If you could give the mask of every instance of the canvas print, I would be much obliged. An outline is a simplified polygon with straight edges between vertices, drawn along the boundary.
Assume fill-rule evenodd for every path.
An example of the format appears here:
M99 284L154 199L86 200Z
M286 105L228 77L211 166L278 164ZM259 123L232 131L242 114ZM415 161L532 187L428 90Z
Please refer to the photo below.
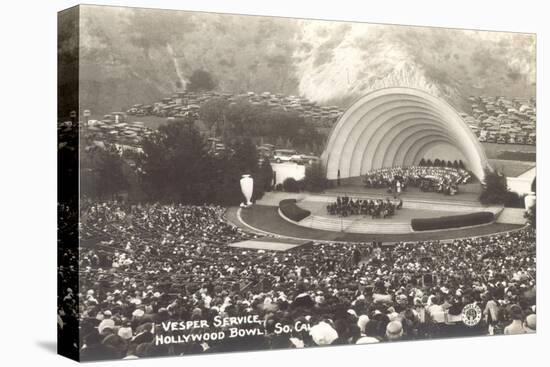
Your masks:
M181 11L84 5L61 11L58 20L58 350L61 355L80 361L113 360L229 352L305 348L536 333L536 34Z

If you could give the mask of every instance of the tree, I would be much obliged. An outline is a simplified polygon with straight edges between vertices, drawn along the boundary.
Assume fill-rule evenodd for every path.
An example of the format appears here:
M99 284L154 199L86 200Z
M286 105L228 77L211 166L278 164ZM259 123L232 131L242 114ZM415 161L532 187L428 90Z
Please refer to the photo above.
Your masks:
M303 151L307 154L310 154L314 151L311 148L310 144L307 141L303 147Z
M272 190L272 188L274 172L271 165L270 161L267 159L263 159L261 164L259 168L259 174L258 176L260 180L259 182L264 192L267 192Z
M284 141L281 136L278 136L275 142L275 146L278 148L282 148L284 145Z
M210 169L212 173L211 190L211 194L207 201L227 206L236 205L243 201L240 186L240 179L241 177L237 171L233 157L226 155L221 155L212 159L212 165Z
M527 210L524 214L524 216L527 220L530 226L531 226L536 229L536 202L534 205Z
M197 204L207 202L212 190L211 179L212 172L211 167L211 160L207 153L205 142L193 125L172 122L159 128L159 134L150 139L146 139L143 144L145 157L143 165L145 190L152 199L163 201L173 201Z
M81 191L83 195L98 198L114 198L115 195L127 189L129 185L124 170L125 163L114 146L108 145L104 147L93 147L81 155Z
M255 175L258 170L258 156L257 151L255 146L250 138L243 138L236 141L236 142L232 147L234 151L233 159L239 174L248 174Z
M504 205L505 207L518 208L524 208L524 196L518 194L518 193L511 191L508 190L506 196L506 200L505 198Z
M260 121L263 120L259 116L260 112L258 107L244 99L240 99L234 103L228 105L225 111L224 130L224 139L239 139L245 137L250 137L263 135L260 132Z
M213 90L216 87L216 83L212 75L207 71L200 69L193 72L189 78L188 90L195 92L201 92Z
M150 199L165 202L177 202L193 204L213 203L224 205L235 205L242 201L242 195L240 187L240 179L243 174L249 174L255 179L253 199L256 200L262 197L266 189L270 189L273 174L268 160L259 168L256 147L250 138L241 138L230 144L228 153L214 156L207 153L205 141L193 125L172 122L159 128L159 132L144 140L143 145L144 152L142 161L143 173L143 186Z
M484 179L482 192L480 195L480 202L485 205L494 204L503 204L507 201L508 197L508 190L505 176L495 171L492 171L488 169L485 169L485 179Z
M100 193L103 195L112 197L118 193L128 188L128 182L123 169L124 163L117 151L115 149L105 150L101 157L101 164L98 168L100 180Z
M200 113L201 117L209 127L222 124L222 137L227 143L247 137L256 140L261 139L272 142L279 148L296 148L308 152L312 150L318 153L317 147L321 146L325 138L313 124L307 124L304 118L295 112L280 109L274 110L265 106L254 105L244 98L240 98L233 103L228 103L223 99L207 102L201 106Z
M299 184L294 178L290 177L287 177L283 182L283 187L284 191L289 192L295 192L293 193L299 192Z
M79 140L79 130L77 126L63 129L58 137L59 141L57 156L58 169L57 173L58 183L57 193L59 202L78 208L78 197L74 193L74 188L77 187L79 179L79 155L80 151L78 148ZM80 169L80 176L82 176L82 169ZM83 155L81 155L81 161Z
M326 174L324 167L321 162L314 162L314 163L306 167L305 177L304 181L305 189L312 192L322 192L327 187L327 183Z
M219 98L213 98L201 104L199 111L200 120L204 121L210 131L215 126L215 136L220 136L225 128L225 114L228 103L225 99Z

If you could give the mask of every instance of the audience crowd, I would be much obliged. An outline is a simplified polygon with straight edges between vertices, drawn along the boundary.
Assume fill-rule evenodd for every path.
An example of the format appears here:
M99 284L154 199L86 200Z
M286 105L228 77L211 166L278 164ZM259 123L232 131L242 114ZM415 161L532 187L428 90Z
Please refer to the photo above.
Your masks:
M81 251L78 259L80 285L77 295L70 287L64 288L60 297L58 317L60 330L69 323L70 315L78 315L79 334L78 347L83 361L116 358L133 358L244 350L311 347L320 345L359 344L455 336L530 333L536 331L535 234L531 228L500 235L443 242L434 241L392 244L319 242L282 252L231 247L227 244L256 237L229 224L224 220L222 207L153 204L128 206L113 202L82 204L80 219ZM182 343L158 343L158 335L200 335L228 330L234 326L248 336L213 340L188 340ZM216 319L248 316L260 322L214 326ZM480 312L478 322L468 327L462 320L462 312L466 305ZM186 330L170 331L162 326L168 321L186 322ZM60 268L74 260L75 253L60 254Z
M346 196L342 197L338 196L336 202L327 205L327 214L345 217L352 215L369 215L373 218L385 218L392 217L396 211L402 208L403 204L402 198L396 203L395 203L389 199L384 200L380 199L354 199Z
M451 195L457 194L459 185L468 183L472 178L468 171L460 168L429 166L411 166L409 167L402 167L384 168L371 171L365 175L364 180L365 186L369 188L387 188L388 193L398 194L402 191L405 191L409 186L416 187L423 191L431 191Z

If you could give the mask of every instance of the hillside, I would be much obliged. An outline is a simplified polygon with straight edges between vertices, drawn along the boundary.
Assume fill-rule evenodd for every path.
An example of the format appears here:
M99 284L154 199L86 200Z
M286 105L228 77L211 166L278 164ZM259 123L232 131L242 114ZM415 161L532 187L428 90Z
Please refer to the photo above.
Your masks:
M442 97L461 110L466 110L465 98L470 95L486 94L531 97L535 92L535 36L510 33L482 32L420 27L412 27L245 16L88 6L82 9L81 60L81 105L97 113L124 110L134 103L150 103L185 87L192 72L199 69L207 70L218 82L217 90L230 92L267 91L289 95L301 95L320 103L346 107L355 99L371 90L388 86L408 86L420 88Z

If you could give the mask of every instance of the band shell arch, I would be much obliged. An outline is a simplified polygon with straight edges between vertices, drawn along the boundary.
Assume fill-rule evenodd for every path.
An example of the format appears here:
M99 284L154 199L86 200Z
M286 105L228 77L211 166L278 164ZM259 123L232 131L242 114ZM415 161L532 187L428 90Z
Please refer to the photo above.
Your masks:
M428 153L435 150L449 154L449 159L461 159L469 170L481 180L484 176L484 169L489 165L484 152L476 137L457 112L448 103L419 89L399 87L379 89L364 96L355 102L342 116L333 129L321 158L325 166L328 179L341 178L346 178L360 176L371 170L379 168L416 165Z

